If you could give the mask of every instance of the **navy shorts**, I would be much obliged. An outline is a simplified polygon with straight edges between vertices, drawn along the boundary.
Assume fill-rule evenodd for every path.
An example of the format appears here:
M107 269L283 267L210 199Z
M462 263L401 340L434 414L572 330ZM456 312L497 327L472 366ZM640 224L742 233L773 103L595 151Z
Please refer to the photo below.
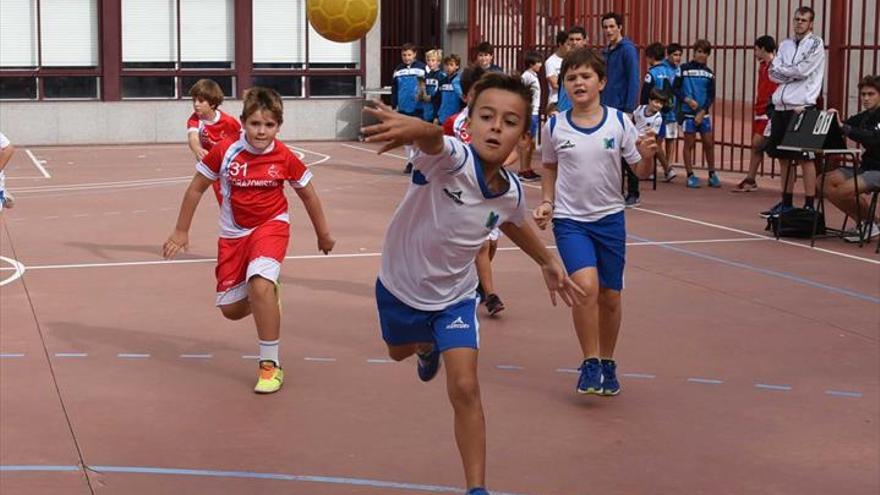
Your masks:
M685 118L683 125L683 132L686 134L694 134L698 133L702 134L712 132L713 128L712 127L711 119L709 116L705 116L699 126L695 123L694 118L690 117Z
M390 293L377 278L375 290L376 299L383 339L389 345L402 345L415 343L432 342L440 352L455 348L479 348L479 325L476 312L478 301L476 291L472 297L438 311L423 311L410 307Z
M623 276L625 263L626 235L624 213L620 212L604 217L596 222L584 222L568 219L553 219L553 229L558 251L567 271L571 275L584 268L592 267L597 269L600 287L619 291L623 289L624 283Z

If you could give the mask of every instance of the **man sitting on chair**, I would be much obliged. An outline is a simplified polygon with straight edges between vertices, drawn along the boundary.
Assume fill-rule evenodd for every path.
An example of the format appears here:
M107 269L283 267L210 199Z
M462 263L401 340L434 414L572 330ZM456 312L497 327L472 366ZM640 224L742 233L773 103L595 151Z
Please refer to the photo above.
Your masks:
M880 76L866 76L858 84L860 99L864 111L847 119L841 126L843 134L851 140L863 146L865 150L861 159L861 165L858 169L840 168L826 174L825 197L838 208L852 218L861 218L863 223L854 235L846 236L845 240L852 242L860 242L859 232L871 232L870 237L880 236L880 225L877 225L877 218L868 218L869 210L868 193L880 190ZM858 182L859 199L855 197L856 185L853 175Z

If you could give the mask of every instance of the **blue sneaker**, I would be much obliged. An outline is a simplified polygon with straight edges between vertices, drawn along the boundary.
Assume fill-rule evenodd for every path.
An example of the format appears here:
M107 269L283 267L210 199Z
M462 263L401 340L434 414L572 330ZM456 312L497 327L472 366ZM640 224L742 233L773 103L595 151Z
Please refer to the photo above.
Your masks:
M580 373L577 388L577 392L581 394L592 394L601 395L603 390L602 387L602 367L598 359L592 358L584 361L579 369Z
M488 491L485 488L479 487L475 488L473 488L469 489L466 493L466 495L490 495Z
M687 181L686 186L689 188L699 188L700 186L699 178L695 175L692 175L687 178Z
M602 395L607 396L614 396L620 393L620 386L616 374L616 362L613 360L607 360L603 359L601 362L602 372Z
M440 360L440 352L435 348L427 354L417 354L417 358L418 363L417 367L418 375L421 381L427 382L433 379L439 371L441 363Z
M708 182L709 186L713 188L720 188L721 184L720 180L717 175L713 173L709 175Z
M764 211L760 213L760 217L765 219L778 217L781 213L789 212L795 208L791 205L784 205L782 202L778 203L768 210Z

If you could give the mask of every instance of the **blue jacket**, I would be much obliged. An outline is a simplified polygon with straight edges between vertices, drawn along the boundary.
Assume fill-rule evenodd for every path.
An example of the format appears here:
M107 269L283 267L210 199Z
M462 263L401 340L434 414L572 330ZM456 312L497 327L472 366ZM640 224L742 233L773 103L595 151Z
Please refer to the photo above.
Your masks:
M674 67L668 60L664 60L659 63L654 65L648 69L642 87L640 104L644 105L648 104L651 91L656 88L660 90L667 96L668 100L663 110L665 122L674 122L675 118L674 109L676 108L674 94L674 84L679 72L678 68Z
M424 81L426 77L427 71L426 65L422 62L417 60L410 65L398 64L393 73L392 96L392 105L398 112L410 115L419 115L421 106L418 100L418 93L420 81Z
M556 108L556 111L560 112L564 112L572 108L573 104L568 96L567 91L560 83L558 94L558 100Z
M423 119L428 122L432 122L437 114L437 107L439 106L440 94L439 87L445 82L446 76L444 70L437 70L428 72L425 79L425 88L426 94L432 101L422 102Z
M445 79L439 86L440 102L438 112L438 119L441 124L449 117L460 112L464 105L462 98L461 77L461 70L451 75L447 75Z
M680 77L675 81L676 95L678 102L680 118L694 117L701 110L708 110L714 102L715 94L715 75L707 65L692 61L682 64ZM691 98L697 102L698 108L694 110L684 102L684 98Z
M613 48L605 47L603 51L607 67L607 84L601 95L601 103L628 113L632 113L638 105L640 72L638 49L629 38L623 37Z

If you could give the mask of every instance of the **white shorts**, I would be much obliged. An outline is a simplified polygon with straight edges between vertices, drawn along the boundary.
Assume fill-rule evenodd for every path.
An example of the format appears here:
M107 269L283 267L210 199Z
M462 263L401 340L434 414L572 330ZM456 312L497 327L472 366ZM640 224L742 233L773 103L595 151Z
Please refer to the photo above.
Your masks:
M669 122L665 124L666 128L665 133L665 139L669 140L673 139L677 139L680 135L680 126L675 122Z
M497 241L500 237L501 233L500 229L496 227L490 233L488 237L489 242L490 241Z

